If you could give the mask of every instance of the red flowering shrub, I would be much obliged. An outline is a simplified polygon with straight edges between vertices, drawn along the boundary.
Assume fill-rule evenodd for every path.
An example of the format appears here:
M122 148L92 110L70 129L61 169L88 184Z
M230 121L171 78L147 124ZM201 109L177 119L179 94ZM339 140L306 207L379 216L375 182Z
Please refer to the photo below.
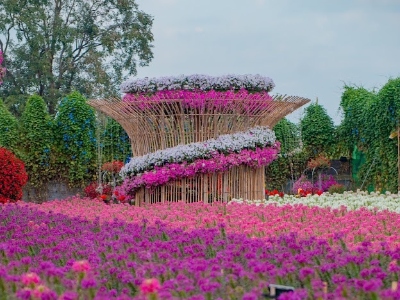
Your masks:
M102 186L103 189L101 194L100 191L98 188L99 186L97 182L93 182L87 186L84 190L85 196L93 199L96 198L101 198L102 200L106 200L110 198L112 193L112 188L110 185L104 184Z
M19 159L10 151L6 148L0 147L0 203L12 202L16 202L22 198L22 187L26 184L28 180L28 176L25 170L24 163Z
M114 161L112 162L107 162L102 165L102 170L111 173L118 173L124 165L124 163L120 161Z
M284 193L283 192L279 192L277 189L271 190L266 189L265 191L265 195L268 196L276 196L283 197L284 195Z

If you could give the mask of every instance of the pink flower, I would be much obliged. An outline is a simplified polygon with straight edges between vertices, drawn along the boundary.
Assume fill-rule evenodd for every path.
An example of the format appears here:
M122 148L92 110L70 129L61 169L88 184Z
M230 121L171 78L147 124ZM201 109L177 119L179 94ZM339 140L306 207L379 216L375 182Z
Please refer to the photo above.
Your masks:
M21 278L22 283L27 286L28 285L35 285L41 282L40 278L36 273L32 272L24 274L23 274Z
M140 286L140 289L143 294L146 295L153 293L157 293L160 290L161 286L159 282L156 278L153 278L149 279L145 279Z
M81 260L79 261L75 261L72 266L72 270L75 272L80 272L85 273L90 270L90 265L88 261L86 260Z

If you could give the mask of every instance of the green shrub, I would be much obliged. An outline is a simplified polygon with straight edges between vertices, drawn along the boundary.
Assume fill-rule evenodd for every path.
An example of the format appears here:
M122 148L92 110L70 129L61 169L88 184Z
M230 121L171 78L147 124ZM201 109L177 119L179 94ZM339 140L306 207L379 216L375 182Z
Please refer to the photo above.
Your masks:
M328 190L328 192L332 194L336 193L339 194L343 194L345 190L346 190L344 185L340 184L335 184L331 186L330 186Z
M28 99L20 120L21 128L21 151L23 160L24 160L26 169L29 175L29 181L30 185L37 187L50 180L54 172L51 163L51 155L53 151L53 146L54 136L52 130L52 120L47 110L46 104L40 96L34 95Z
M85 186L85 184L93 179L97 163L96 158L96 119L94 109L89 106L83 96L77 92L73 92L61 100L55 120L55 126L54 131L60 153L58 164L67 168L60 171L65 171L67 175L67 179L72 186Z

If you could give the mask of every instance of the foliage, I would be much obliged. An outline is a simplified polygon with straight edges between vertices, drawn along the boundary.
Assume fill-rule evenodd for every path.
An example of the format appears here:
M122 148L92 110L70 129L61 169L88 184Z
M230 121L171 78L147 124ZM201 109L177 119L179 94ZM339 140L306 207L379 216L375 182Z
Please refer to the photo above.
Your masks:
M397 153L398 149L397 138L391 139L388 137L399 128L400 100L400 78L391 79L380 89L378 93L366 91L364 88L352 88L346 86L342 97L342 101L341 105L344 113L344 118L341 125L343 132L342 136L344 139L347 134L347 146L349 151L353 150L354 144L359 149L365 153L366 161L359 169L358 177L363 184L362 188L371 185L375 186L375 189L386 190L394 192L398 190L398 186Z
M23 186L27 183L28 177L24 167L24 163L19 159L10 151L5 148L0 147L0 203L4 203L9 201L13 203L22 198L22 190Z
M111 161L118 160L124 162L131 156L131 146L129 137L125 131L120 124L113 119L107 118L106 125L102 135L101 144L102 142L102 155L103 161Z
M2 66L2 65L4 58L3 53L4 52L0 51L0 86L2 83L3 77L5 76L6 72L6 68Z
M86 102L85 98L77 92L74 92L61 100L55 120L55 133L60 152L60 163L66 167L68 172L68 180L71 185L81 186L86 182L92 178L96 165L96 144L95 133L96 127L95 112Z
M55 170L51 166L51 154L54 152L53 145L54 138L52 120L47 110L45 102L40 96L34 95L29 98L24 111L20 120L21 128L21 150L26 169L29 175L29 181L30 185L37 187L50 180Z
M20 94L18 95L10 95L5 97L3 102L12 115L16 117L18 120L22 115L22 114L25 109L26 103L30 96L28 95Z
M324 155L320 155L313 159L310 159L307 164L307 167L312 170L319 168L322 169L331 167L330 166L330 160L326 157Z
M368 146L366 153L366 163L360 170L360 178L366 178L366 183L373 183L376 189L383 190L388 190L393 192L398 190L397 181L397 176L398 172L397 167L398 148L397 139L389 139L390 134L399 128L400 100L400 78L395 79L390 79L380 90L377 95L377 99L370 105L365 114L365 119L366 143Z
M345 186L341 184L335 184L329 187L328 192L332 194L336 193L339 194L343 194L345 190Z
M0 146L2 146L15 151L18 141L18 123L16 119L7 109L4 104L0 98Z
M330 153L331 149L335 142L334 135L335 129L333 121L327 113L324 107L317 103L311 103L305 110L305 116L301 119L300 124L302 140L305 148L307 149L312 157L315 157L322 153Z
M285 156L291 153L295 150L300 148L300 134L298 126L285 118L283 118L274 126L273 131L275 132L276 138L281 144L281 154Z
M118 1L100 0L96 1L76 0L41 0L37 1L17 0L2 0L0 4L0 48L4 53L6 66L8 71L4 80L5 90L7 95L29 94L35 92L44 98L48 104L51 114L55 112L56 103L62 96L74 90L78 90L87 96L93 97L106 94L113 94L117 92L117 84L127 75L135 75L137 66L143 66L148 64L153 56L151 49L153 38L151 31L153 18L139 9L136 1Z
M308 157L304 151L301 151L300 134L299 129L297 125L284 118L279 121L273 128L276 138L281 144L281 148L280 155L277 160L274 161L266 167L266 186L270 189L283 189L288 180L291 179L298 178L304 170Z
M343 142L347 149L348 153L352 153L354 145L360 148L363 148L367 146L366 139L368 139L365 126L366 116L366 112L371 105L376 99L377 96L375 92L369 91L361 87L352 87L345 84L340 104L343 114L343 118L338 130L339 134L338 139Z

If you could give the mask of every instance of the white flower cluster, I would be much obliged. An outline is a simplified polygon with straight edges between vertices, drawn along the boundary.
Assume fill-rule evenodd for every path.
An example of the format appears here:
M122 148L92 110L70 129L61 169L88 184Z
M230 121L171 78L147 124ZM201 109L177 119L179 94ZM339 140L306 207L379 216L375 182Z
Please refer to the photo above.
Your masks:
M134 175L151 169L156 166L161 166L167 163L175 163L190 162L196 159L206 158L210 158L214 152L226 153L231 152L238 152L244 149L254 149L257 147L264 147L267 145L273 145L276 140L274 132L267 127L258 126L244 132L222 135L214 139L212 139L202 142L187 144L161 150L138 157L133 158L120 170L120 175L124 178L129 175Z
M237 90L244 89L257 92L262 91L270 92L274 88L275 84L271 78L258 75L227 75L216 77L205 75L195 74L193 75L185 76L185 75L155 78L129 79L121 84L121 91L125 93L153 93L164 90L200 90L204 91L213 90Z
M320 196L316 195L309 195L306 197L296 197L293 195L286 195L282 198L278 196L270 196L268 200L253 200L233 199L230 203L242 203L260 205L276 205L281 206L288 205L302 205L322 207L336 209L338 209L344 205L348 210L355 210L363 208L371 210L381 210L379 211L387 210L400 213L400 194L393 194L389 193L383 194L377 192L369 193L361 191L353 192L348 191L343 194L336 194L324 193Z

